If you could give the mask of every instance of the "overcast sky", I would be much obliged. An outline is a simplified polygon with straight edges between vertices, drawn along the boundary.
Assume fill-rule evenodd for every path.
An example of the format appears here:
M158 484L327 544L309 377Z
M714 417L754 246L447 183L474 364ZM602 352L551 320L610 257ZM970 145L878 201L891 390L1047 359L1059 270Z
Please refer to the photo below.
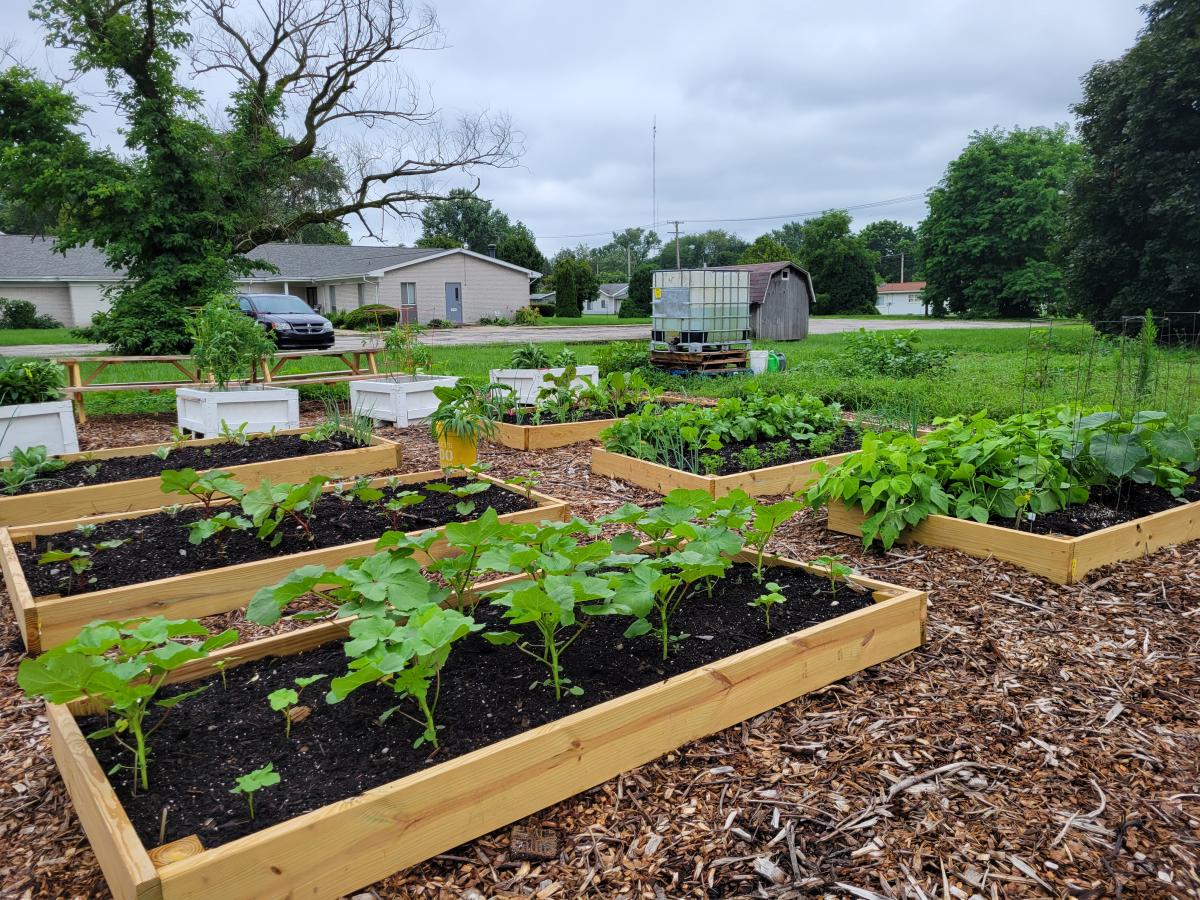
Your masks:
M857 228L881 217L917 223L925 213L922 199L857 210L853 207L920 194L932 186L975 129L1071 122L1068 106L1080 95L1079 79L1093 62L1118 56L1131 45L1142 23L1137 0L946 0L803 2L673 0L587 3L540 0L456 0L436 5L448 45L440 52L415 54L410 68L446 113L484 108L508 113L525 140L522 165L507 171L482 170L480 194L532 229L545 253L580 243L602 244L611 230L651 223L651 121L657 116L657 187L659 234L669 234L668 219L684 219L684 232L722 226L750 239L797 214L850 207ZM33 64L66 67L46 53L39 28L18 14L3 23L15 32L18 50ZM402 224L387 231L388 242L412 242L420 228ZM101 112L92 117L98 138L111 133L112 119ZM2 0L5 13L29 7L27 0Z

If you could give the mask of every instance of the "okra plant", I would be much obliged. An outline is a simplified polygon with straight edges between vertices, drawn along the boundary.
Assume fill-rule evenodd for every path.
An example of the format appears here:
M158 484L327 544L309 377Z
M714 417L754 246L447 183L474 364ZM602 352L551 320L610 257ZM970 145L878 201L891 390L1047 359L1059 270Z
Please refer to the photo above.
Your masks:
M831 555L824 555L811 560L810 565L817 566L825 569L830 583L830 593L836 595L839 581L854 573L853 569L841 561L843 557Z
M203 518L185 525L189 533L189 543L198 545L209 539L214 538L220 555L224 556L227 533L244 531L250 529L252 525L251 520L227 511L222 511L208 518Z
M265 766L250 772L235 779L235 787L229 791L234 794L244 794L247 798L250 819L254 820L254 794L263 788L277 785L281 779L280 775L274 771L273 763L268 762Z
M795 500L783 500L771 505L757 505L751 522L744 531L745 543L753 549L756 557L755 566L755 577L761 583L763 579L763 563L767 545L779 527L789 520L799 511L804 508L804 504Z
M112 738L131 755L135 783L148 790L149 739L176 706L205 690L204 686L163 698L157 696L169 674L186 663L203 658L210 652L236 642L238 635L233 628L214 635L195 620L170 620L160 617L88 624L75 638L36 657L22 660L18 670L18 684L28 696L39 696L52 703L64 703L81 698L97 701L108 711L111 724L88 735L91 740ZM163 711L158 720L147 728L148 716L156 709ZM185 643L179 639L198 639Z
M164 470L161 474L160 490L164 493L173 493L196 500L202 505L203 515L207 518L213 514L213 505L220 496L230 497L236 500L243 498L244 488L230 473L219 470L211 470L200 476L192 467L179 470Z
M444 540L453 551L427 563L427 569L443 578L455 594L461 608L465 608L473 614L480 599L470 589L483 571L480 564L481 557L490 546L503 540L506 529L495 510L489 507L477 520L459 523L447 523L443 528ZM398 535L390 532L382 536L376 547L382 549L395 547Z
M763 611L765 628L769 631L771 627L770 622L770 610L775 605L786 602L786 598L782 593L780 585L775 582L768 582L764 586L766 592L753 600L748 605L756 607Z
M38 565L52 565L59 562L66 562L75 577L67 580L70 593L78 593L86 591L89 583L93 580L86 575L94 565L94 557L96 552L115 549L127 543L129 539L113 539L97 542L90 551L80 547L75 547L68 550L48 550L38 558Z
M458 479L461 483L456 483L452 481L438 481L430 482L424 485L424 490L436 493L449 493L460 500L455 506L456 511L463 516L469 516L476 508L475 501L468 498L484 493L492 487L491 483L485 481L468 479Z
M311 518L324 487L330 480L326 475L315 475L303 484L278 483L274 484L264 478L257 489L246 492L242 497L242 509L257 529L257 536L261 541L269 538L271 547L278 546L283 536L277 531L284 521L290 520L300 527L308 541L315 540L311 526Z
M293 723L294 711L298 706L300 697L305 688L325 678L325 674L315 674L310 676L302 676L294 678L295 688L290 687L278 689L267 695L268 702L272 710L282 713L285 723L285 738L290 737L290 730Z

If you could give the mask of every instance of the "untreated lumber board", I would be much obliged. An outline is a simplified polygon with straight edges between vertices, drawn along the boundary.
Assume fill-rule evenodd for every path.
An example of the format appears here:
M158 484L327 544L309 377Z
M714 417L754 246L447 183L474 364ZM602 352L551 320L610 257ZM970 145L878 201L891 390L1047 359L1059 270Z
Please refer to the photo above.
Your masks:
M622 420L615 418L579 422L557 423L537 425L502 423L497 423L493 441L514 449L527 451L532 450L551 449L598 438L601 432Z
M771 496L796 492L809 486L818 476L815 466L820 462L833 469L850 454L845 453L723 476L700 475L598 448L592 448L592 473L624 480L664 495L677 488L704 490L715 498L724 496L738 488L753 496Z
M373 553L378 538L356 542L70 596L33 596L15 554L15 545L35 537L72 531L80 520L68 520L14 528L0 528L0 561L8 593L28 651L34 653L56 646L74 637L82 627L93 620L165 615L174 618L192 618L228 612L247 604L257 589L277 582L302 565L335 566L351 558ZM532 490L530 497L537 507L500 516L502 522L565 520L570 513L568 504ZM372 486L382 486L390 482L417 484L442 478L442 470L431 470L389 478L372 479ZM158 508L128 513L113 513L87 519L91 523L157 514ZM440 539L428 550L435 559L448 552L444 540ZM508 492L525 494L486 474L481 477Z
M160 867L150 884L166 900L338 897L589 788L681 746L920 645L925 639L926 594L868 579L853 578L873 593L875 605L778 639L614 699L215 848ZM55 720L80 753L55 754L60 768L98 767L68 707L55 707ZM91 842L103 846L128 823L119 809L115 816L84 819ZM258 657L299 652L292 634L244 644ZM111 793L111 787L63 774L77 805L95 804L88 792ZM109 875L110 884L132 881L134 869ZM131 862L149 865L149 854L139 844ZM214 672L212 659L193 670L196 677ZM819 571L789 559L771 562Z
M1200 502L1196 502L1076 537L1037 534L940 515L931 516L900 534L900 541L959 550L975 557L1000 559L1061 584L1077 583L1089 572L1111 563L1137 558L1167 546L1200 538ZM835 502L828 507L828 526L830 530L859 536L865 516L860 509Z
M74 519L105 513L141 510L161 505L164 500L159 476L0 497L0 525L18 525ZM238 481L252 486L264 478L277 482L299 482L318 474L350 477L374 473L398 467L403 460L400 445L379 436L373 436L371 446L218 468L230 473ZM147 455L162 447L173 448L174 444L167 442L62 455L58 457L68 462L104 460L117 457ZM205 447L225 443L227 439L219 438L187 440L183 447ZM281 435L303 434L311 429L301 428L277 432Z

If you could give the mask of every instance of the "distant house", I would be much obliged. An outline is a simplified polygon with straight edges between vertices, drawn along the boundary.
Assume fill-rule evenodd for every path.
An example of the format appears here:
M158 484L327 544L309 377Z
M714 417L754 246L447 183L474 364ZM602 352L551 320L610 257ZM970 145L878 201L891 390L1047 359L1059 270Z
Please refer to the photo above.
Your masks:
M877 305L879 313L897 315L926 315L927 311L923 297L926 281L912 282L885 283L877 286Z
M322 312L351 310L369 304L385 304L401 310L403 321L424 323L436 318L461 323L477 322L481 316L512 313L529 302L529 283L541 274L470 250L271 243L255 248L250 258L271 264L277 271L262 270L235 282L238 291L294 294ZM109 268L101 252L89 246L70 250L64 255L52 251L53 240L25 235L0 235L0 297L30 300L42 314L49 314L69 327L87 326L95 313L108 307L103 291L120 280L120 275Z
M553 315L556 303L556 291L532 293L529 296L529 307L537 309L546 315Z
M724 270L737 270L750 272L749 295L751 332L753 337L765 340L799 340L807 337L810 310L815 298L811 277L808 272L790 261L773 262L717 267Z
M628 297L629 283L607 283L599 285L597 295L586 301L582 310L583 315L611 315L618 314L622 302Z

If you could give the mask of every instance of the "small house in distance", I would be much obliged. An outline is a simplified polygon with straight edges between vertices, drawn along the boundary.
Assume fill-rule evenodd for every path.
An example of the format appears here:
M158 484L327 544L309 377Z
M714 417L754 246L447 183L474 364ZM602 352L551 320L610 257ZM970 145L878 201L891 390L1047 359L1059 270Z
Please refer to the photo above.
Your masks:
M815 298L811 277L808 272L790 261L771 262L717 267L723 270L747 271L749 276L750 329L752 337L764 340L799 340L807 337L810 310Z
M596 296L586 301L582 310L583 315L614 315L619 313L622 301L628 296L628 283L606 283L599 285Z
M877 286L877 298L876 302L879 314L904 315L927 315L923 293L926 286L926 281L886 283Z

